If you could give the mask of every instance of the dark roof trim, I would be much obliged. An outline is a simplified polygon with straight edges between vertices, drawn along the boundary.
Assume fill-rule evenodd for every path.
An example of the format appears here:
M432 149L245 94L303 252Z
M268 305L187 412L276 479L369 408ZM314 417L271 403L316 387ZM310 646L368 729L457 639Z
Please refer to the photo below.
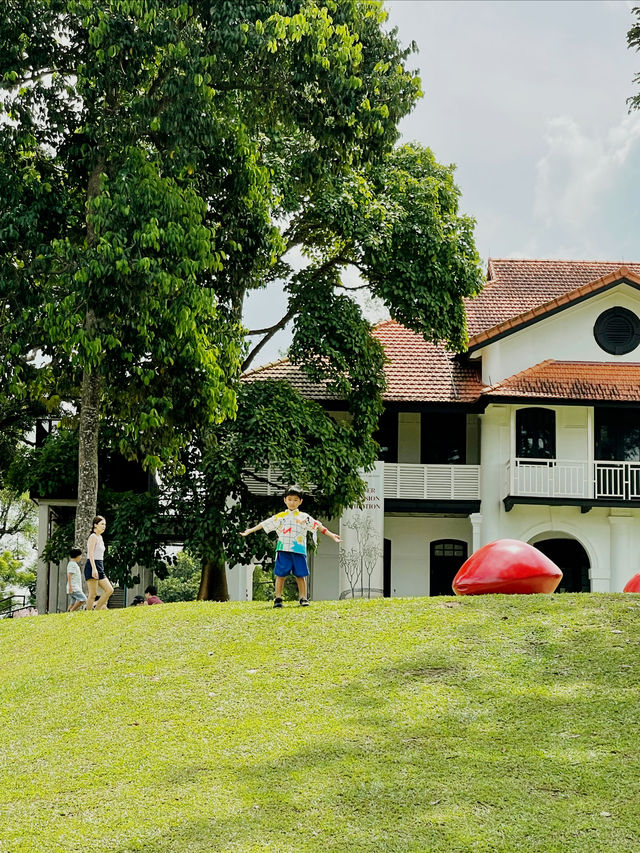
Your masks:
M501 397L490 395L486 395L482 398L484 402L483 412L488 405L514 405L533 406L537 405L556 406L581 406L596 407L619 408L640 408L640 401L606 401L590 398L582 399L562 398L508 396Z
M515 496L508 496L503 499L506 512L510 512L512 508L516 505L559 506L571 506L580 507L582 513L586 513L593 508L602 507L600 508L610 507L632 509L636 509L640 508L640 501L634 501L598 499L588 499L553 497L537 497Z
M453 513L466 514L476 513L480 511L481 500L469 500L465 501L457 500L440 500L436 501L432 500L418 500L384 499L384 512L426 513L451 514Z

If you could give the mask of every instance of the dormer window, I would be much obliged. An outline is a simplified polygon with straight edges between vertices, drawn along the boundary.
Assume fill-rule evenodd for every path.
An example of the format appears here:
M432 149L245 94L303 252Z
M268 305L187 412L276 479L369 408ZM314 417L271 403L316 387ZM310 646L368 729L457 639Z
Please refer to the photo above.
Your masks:
M594 337L601 349L608 353L617 355L629 353L635 349L640 342L640 320L634 312L622 307L615 307L605 311L598 317L594 326Z

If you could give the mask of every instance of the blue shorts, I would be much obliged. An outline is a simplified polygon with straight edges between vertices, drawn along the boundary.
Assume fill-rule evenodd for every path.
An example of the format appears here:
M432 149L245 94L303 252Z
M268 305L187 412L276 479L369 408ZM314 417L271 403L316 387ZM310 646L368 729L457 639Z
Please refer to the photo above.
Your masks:
M77 601L86 602L88 597L81 591L72 591L70 594L71 601L74 602L79 602Z
M278 551L277 553L274 571L275 575L279 577L285 577L292 574L296 577L305 577L309 575L309 571L307 565L306 555L299 553L284 551Z
M94 560L98 573L98 580L103 579L106 577L104 570L104 565L102 560ZM93 579L92 571L92 567L91 563L88 559L85 564L84 573L86 581Z

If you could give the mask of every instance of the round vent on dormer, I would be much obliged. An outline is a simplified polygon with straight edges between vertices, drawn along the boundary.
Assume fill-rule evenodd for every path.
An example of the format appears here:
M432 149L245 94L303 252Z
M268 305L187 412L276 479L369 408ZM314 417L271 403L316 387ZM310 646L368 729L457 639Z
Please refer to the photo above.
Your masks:
M627 354L636 348L640 342L640 319L631 311L622 307L616 307L603 312L598 318L594 326L594 337L599 346L605 351L612 354Z

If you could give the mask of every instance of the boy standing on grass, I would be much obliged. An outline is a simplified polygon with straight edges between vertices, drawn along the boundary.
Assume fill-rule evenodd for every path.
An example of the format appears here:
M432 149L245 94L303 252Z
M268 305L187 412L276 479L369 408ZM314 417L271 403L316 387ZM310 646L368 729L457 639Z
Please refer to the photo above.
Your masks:
M320 532L327 535L337 543L341 541L340 537L307 514L299 511L303 498L303 493L299 486L289 486L285 492L284 499L287 510L277 514L251 528L246 529L239 535L246 536L262 528L266 532L277 531L278 539L276 550L275 577L275 596L274 607L279 608L283 606L282 594L286 577L290 574L294 575L298 588L300 606L308 606L307 591L307 577L309 573L306 556L307 548L307 532Z
M71 598L71 602L68 608L69 612L77 611L87 601L87 597L82 589L82 580L79 565L82 555L81 549L74 547L69 551L69 561L67 567L67 591Z

